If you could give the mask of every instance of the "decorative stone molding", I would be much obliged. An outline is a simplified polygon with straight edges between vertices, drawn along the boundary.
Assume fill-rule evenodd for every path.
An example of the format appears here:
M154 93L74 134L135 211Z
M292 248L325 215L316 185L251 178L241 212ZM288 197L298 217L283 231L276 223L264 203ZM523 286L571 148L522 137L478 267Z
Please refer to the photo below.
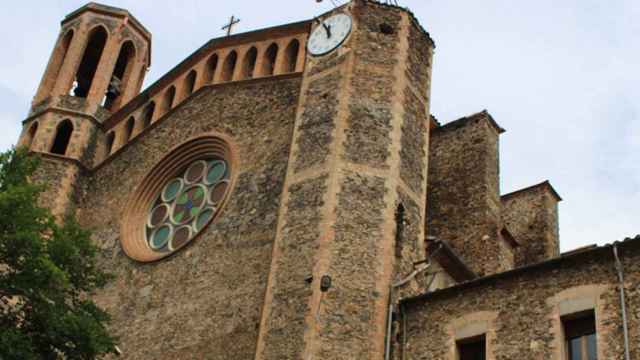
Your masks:
M198 238L219 215L224 207L233 188L237 174L237 163L236 154L226 137L218 134L209 134L191 139L175 147L160 161L156 164L132 194L123 211L121 227L121 242L124 252L133 259L140 262L151 262L159 260L171 255ZM165 252L154 251L148 243L146 224L149 218L149 212L159 194L168 182L198 160L213 158L224 160L229 168L228 188L224 197L216 207L215 213L211 219L191 237L179 246Z
M607 285L595 284L574 287L562 291L551 298L547 299L547 303L552 309L550 316L552 327L551 331L553 335L553 351L556 359L565 359L567 350L565 344L564 337L564 331L561 318L564 316L573 314L588 310L593 310L595 314L597 339L598 358L603 359L607 358L607 345L603 338L607 331L605 325L605 305L602 295L611 287Z
M449 323L446 328L448 335L449 360L459 360L459 355L457 345L458 341L484 335L486 340L486 359L490 360L495 359L494 350L492 344L496 343L496 327L495 323L498 316L496 312L483 311L465 315L454 320Z

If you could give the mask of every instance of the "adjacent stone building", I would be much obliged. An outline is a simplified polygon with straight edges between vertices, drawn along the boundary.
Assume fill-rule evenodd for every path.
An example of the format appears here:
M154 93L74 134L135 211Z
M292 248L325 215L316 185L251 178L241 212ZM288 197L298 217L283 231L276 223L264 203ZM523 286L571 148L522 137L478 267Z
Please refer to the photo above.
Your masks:
M117 277L93 298L111 314L123 359L596 359L640 359L640 237L609 246L586 248L560 255L557 204L561 199L548 181L504 196L499 189L499 138L504 131L486 110L442 125L429 112L434 41L408 9L369 0L355 0L315 19L211 40L142 92L141 87L151 59L151 33L127 10L91 3L66 16L18 144L44 159L35 179L49 186L41 201L60 217L74 213L82 224L92 228L102 265Z

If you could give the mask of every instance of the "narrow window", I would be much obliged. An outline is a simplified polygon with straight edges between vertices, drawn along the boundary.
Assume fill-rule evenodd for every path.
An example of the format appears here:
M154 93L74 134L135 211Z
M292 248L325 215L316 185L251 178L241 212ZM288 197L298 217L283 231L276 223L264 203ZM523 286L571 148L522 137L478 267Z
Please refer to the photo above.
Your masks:
M475 337L458 341L456 344L459 356L458 355L459 360L486 360L486 338L484 334L479 336Z
M125 132L124 143L125 144L129 141L133 133L133 132L135 125L135 118L132 116L127 120Z
M107 155L111 154L115 140L115 133L112 131L108 133L107 137L107 141L106 145L107 149Z
M562 322L564 328L567 358L569 360L597 360L597 345L596 340L595 317L594 310L583 312L563 317Z
M75 96L85 98L88 96L105 44L107 39L107 31L102 27L100 26L91 31L82 59L78 68L76 74L71 93Z
M398 259L402 257L402 253L404 233L405 217L405 210L404 206L401 202L397 207L395 215L396 226L395 243L395 255Z
M121 48L115 67L105 94L104 107L109 110L114 110L114 104L116 104L116 100L120 97L124 90L124 86L127 84L130 74L132 66L130 66L135 55L135 49L132 41L126 41L121 47Z
M185 98L192 94L194 91L197 77L197 73L195 70L191 70L185 79Z
M165 93L163 100L162 114L164 114L168 112L173 107L173 103L175 98L176 89L175 86L171 86Z
M268 48L265 53L265 58L263 64L262 74L265 76L272 76L275 72L275 66L278 52L278 48L277 44L273 43Z
M51 149L51 153L62 155L66 155L67 149L74 129L71 121L67 119L61 122L58 126L56 131L56 135Z
M143 128L145 128L149 126L152 122L155 110L155 104L152 100L146 107L143 113Z
M230 53L226 57L223 69L222 76L222 81L227 82L232 80L237 60L237 53L235 50Z
M285 54L285 62L284 64L286 73L296 72L298 54L299 52L300 44L298 40L294 38L289 44L286 49Z
M254 77L255 66L257 59L257 49L253 46L245 55L243 62L242 72L241 75L241 79L249 79Z
M205 79L207 83L212 83L214 80L215 73L218 65L218 59L219 59L217 54L213 54L209 59L207 62L206 70L207 69L206 77Z
M31 125L27 134L27 137L24 144L27 150L31 149L34 140L37 133L38 127L39 125L37 121Z

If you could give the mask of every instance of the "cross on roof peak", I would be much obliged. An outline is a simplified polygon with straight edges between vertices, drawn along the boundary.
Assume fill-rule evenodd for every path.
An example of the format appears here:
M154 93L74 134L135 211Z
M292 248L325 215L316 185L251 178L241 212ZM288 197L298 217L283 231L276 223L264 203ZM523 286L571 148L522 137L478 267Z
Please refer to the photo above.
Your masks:
M230 36L232 32L233 27L241 21L239 18L235 18L235 17L236 16L232 15L228 24L222 27L222 30L226 30L227 32L227 36Z

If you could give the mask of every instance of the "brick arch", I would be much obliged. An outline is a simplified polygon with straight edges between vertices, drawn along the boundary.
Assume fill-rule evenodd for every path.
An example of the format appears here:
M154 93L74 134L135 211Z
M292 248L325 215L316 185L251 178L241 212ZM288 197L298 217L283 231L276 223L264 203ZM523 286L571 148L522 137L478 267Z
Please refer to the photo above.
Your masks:
M196 89L195 89L197 78L198 75L196 70L192 69L185 78L184 81L184 94L183 98L186 98L192 94Z
M284 53L283 70L282 72L287 73L295 72L296 71L299 52L300 50L300 40L293 38L289 43L286 48Z
M133 70L133 65L136 61L137 53L135 42L131 39L127 39L122 41L116 62L105 94L104 107L111 111L117 110L120 106L122 102L122 96L126 91L130 82Z
M127 143L132 137L135 127L136 120L134 116L130 116L125 124L123 141L123 145Z
M50 152L54 154L67 155L68 149L74 130L74 125L70 119L64 119L57 125L56 130L55 136L51 145Z
M145 107L142 114L143 119L143 123L142 127L143 129L147 127L152 123L154 118L155 108L156 106L154 101L150 101Z
M227 55L224 62L221 75L221 81L225 82L232 81L236 66L238 58L237 51L232 49Z
M212 83L214 80L215 74L218 66L219 60L219 55L216 53L212 54L207 61L205 68L205 82L208 83Z
M176 87L172 84L165 92L162 99L162 104L161 115L165 114L171 110L173 106L175 99L176 91Z
M109 38L109 30L104 26L99 24L93 27L88 33L87 41L84 47L83 54L78 65L74 79L74 85L71 91L74 96L85 98L89 95L100 61Z
M114 131L110 131L107 135L106 144L106 156L109 156L112 152L113 151L116 138L116 134Z
M260 74L264 76L270 76L275 74L276 67L276 63L279 50L277 43L273 42L265 51L263 57L262 68Z
M68 51L75 35L75 30L71 28L62 34L57 43L49 62L48 68L43 79L42 86L39 92L40 95L38 99L50 96L60 75L60 72L67 56Z
M219 205L223 209L228 198L232 195L238 172L238 155L228 136L216 133L203 134L176 146L152 168L135 191L130 197L125 207L121 225L121 242L124 252L131 258L140 262L152 262L160 260L172 254L155 252L148 245L144 232L144 227L148 214L149 208L167 182L175 176L182 169L194 161L211 156L224 159L230 168L229 191L225 200ZM196 241L200 235L206 231L207 225L189 243ZM217 215L208 223L215 222Z
M249 79L254 78L258 54L257 48L253 45L250 49L245 52L242 64L241 72L240 76L240 80Z
M23 146L28 150L30 150L37 134L39 126L39 122L38 121L34 121L29 127L23 142Z

